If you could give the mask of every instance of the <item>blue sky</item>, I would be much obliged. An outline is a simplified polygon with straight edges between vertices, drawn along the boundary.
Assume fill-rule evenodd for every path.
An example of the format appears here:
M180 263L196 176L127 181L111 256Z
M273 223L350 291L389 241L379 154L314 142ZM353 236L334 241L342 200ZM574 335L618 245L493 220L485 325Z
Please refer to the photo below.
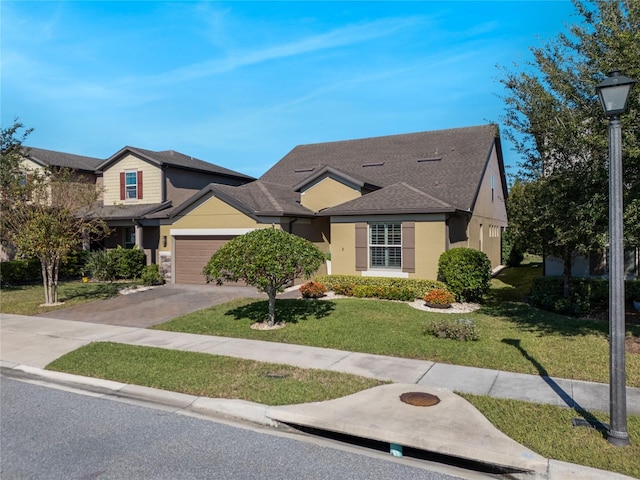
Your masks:
M118 1L16 2L1 1L1 121L4 129L17 117L34 131L26 143L31 146L107 159L125 145L154 150L170 149L258 177L296 145L500 122L504 112L498 66L512 68L532 59L529 48L551 39L577 19L569 0L543 1L279 2ZM516 165L519 159L506 142L503 148L507 165Z

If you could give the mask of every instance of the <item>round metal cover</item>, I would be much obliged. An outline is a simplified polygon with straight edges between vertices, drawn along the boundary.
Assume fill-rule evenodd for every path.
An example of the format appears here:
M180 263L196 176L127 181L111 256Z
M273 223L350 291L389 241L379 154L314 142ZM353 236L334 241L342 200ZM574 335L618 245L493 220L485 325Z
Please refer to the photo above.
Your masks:
M416 406L432 406L438 404L440 401L439 397L428 393L420 392L407 392L400 395L400 400L405 403Z

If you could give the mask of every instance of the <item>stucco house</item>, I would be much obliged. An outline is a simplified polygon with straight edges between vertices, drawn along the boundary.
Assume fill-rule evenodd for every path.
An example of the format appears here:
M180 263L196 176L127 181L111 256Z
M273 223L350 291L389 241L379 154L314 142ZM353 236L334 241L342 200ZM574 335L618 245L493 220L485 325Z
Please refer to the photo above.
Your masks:
M172 150L166 151L154 151L126 146L96 167L96 173L101 180L103 193L102 205L95 208L95 214L105 219L113 233L100 243L104 248L114 248L119 245L126 248L136 246L144 250L147 256L148 263L158 263L158 248L162 247L159 230L158 212L169 211L175 206L191 197L207 185L214 184L237 186L254 180L254 178L186 155Z
M165 271L171 271L171 281L179 283L204 283L202 268L214 252L229 239L257 228L277 227L308 239L330 255L330 273L436 279L438 259L445 250L460 246L476 248L486 253L494 267L501 263L501 238L507 224L506 205L507 189L499 134L495 124L470 127L297 146L257 180L239 185L212 183L171 209L158 210L144 217L159 224L159 255ZM105 178L105 187L116 188L117 182ZM121 153L105 163L123 158Z

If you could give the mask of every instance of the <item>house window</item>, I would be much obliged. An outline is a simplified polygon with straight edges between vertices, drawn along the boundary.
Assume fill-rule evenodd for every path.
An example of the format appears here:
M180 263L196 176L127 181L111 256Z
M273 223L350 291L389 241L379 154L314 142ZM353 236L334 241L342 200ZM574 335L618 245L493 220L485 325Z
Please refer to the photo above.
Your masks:
M369 225L369 264L371 269L402 269L402 228L401 223L374 223Z
M134 248L136 239L135 234L135 227L125 227L124 234L125 237L124 242L124 247L127 248Z
M136 171L126 171L125 174L125 199L129 200L138 198L138 184L137 180L138 176Z

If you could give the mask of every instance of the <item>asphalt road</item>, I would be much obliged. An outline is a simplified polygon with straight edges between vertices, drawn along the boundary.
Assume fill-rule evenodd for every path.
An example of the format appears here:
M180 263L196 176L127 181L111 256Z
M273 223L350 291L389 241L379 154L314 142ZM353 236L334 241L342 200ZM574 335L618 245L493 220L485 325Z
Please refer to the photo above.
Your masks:
M237 426L136 405L82 395L8 379L1 377L0 382L0 476L3 480L26 479L128 479L306 479L353 479L453 480L459 478L426 470L419 461L407 458L395 459L387 454L369 453L356 447L332 448L327 440L316 441L313 437Z

